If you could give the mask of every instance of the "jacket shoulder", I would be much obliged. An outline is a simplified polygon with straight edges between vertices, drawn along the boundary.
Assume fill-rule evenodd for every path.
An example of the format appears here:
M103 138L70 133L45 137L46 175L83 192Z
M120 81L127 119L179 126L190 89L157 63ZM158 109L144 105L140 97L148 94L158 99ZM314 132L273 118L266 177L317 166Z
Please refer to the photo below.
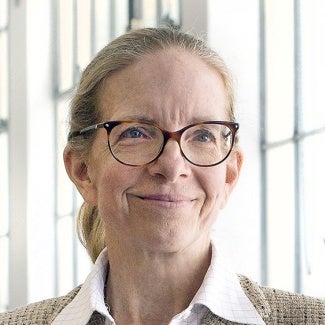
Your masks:
M17 324L32 325L41 325L50 324L60 311L68 304L69 304L79 291L80 290L80 286L74 289L66 295L61 297L49 299L27 305L27 306L20 307L4 313L0 313L0 325L13 325Z
M246 294L253 304L256 309L267 323L272 324L276 323L285 324L325 324L325 300L304 295L280 290L258 285L245 276L239 275L241 285Z

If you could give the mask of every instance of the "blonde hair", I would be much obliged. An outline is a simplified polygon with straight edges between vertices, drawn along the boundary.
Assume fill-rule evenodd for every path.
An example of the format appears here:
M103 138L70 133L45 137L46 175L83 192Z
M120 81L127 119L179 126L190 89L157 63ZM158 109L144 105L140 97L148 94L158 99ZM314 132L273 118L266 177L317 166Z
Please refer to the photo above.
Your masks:
M101 122L101 112L98 104L99 90L105 79L109 78L110 74L132 64L143 56L147 54L172 48L178 48L184 50L197 56L218 72L224 83L227 95L229 119L234 122L233 95L232 81L228 70L224 62L217 53L208 47L204 40L179 30L167 27L161 28L149 28L134 30L123 35L114 40L101 50L86 68L83 73L71 103L70 114L70 133L77 131L94 124ZM78 214L78 234L82 243L86 248L92 260L95 261L101 251L105 246L105 234L103 222L98 213L97 207L90 206L84 202ZM83 156L87 157L94 139L94 133L86 137L74 137L68 140L68 144L74 151Z

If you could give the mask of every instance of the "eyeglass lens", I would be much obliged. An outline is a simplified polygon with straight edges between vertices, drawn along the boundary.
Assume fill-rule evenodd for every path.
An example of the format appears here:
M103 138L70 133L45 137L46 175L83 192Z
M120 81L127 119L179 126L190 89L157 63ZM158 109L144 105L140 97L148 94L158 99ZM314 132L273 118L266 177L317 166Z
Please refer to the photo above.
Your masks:
M164 134L159 128L153 125L134 122L126 122L116 126L109 132L109 143L110 149L114 157L121 162L130 165L143 165L155 160L160 153L164 145ZM231 129L224 124L197 124L185 130L181 136L180 145L183 154L187 160L196 165L207 166L216 164L225 159L230 152L233 142L233 135Z

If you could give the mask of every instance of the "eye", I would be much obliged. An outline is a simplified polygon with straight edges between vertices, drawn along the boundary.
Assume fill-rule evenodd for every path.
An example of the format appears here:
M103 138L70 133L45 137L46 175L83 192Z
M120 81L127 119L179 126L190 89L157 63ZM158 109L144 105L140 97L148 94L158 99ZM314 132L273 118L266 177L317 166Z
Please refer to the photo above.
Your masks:
M120 137L121 139L126 138L134 138L132 139L141 138L148 138L148 132L147 132L141 128L137 127L134 127L127 129L121 133Z
M195 141L202 142L215 142L215 138L214 134L206 130L199 130L201 131L197 131L193 137L194 142Z

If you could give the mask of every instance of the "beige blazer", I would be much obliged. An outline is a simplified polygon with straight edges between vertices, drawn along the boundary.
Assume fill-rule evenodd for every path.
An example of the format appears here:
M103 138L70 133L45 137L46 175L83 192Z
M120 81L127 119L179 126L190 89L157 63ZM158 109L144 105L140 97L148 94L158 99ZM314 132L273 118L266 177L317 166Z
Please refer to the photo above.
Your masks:
M239 275L241 285L247 295L266 324L276 324L297 325L301 324L316 325L325 325L325 300L318 299L260 286L254 282L243 276ZM46 300L28 305L28 306L18 308L8 312L0 314L0 324L18 325L41 325L50 324L65 306L73 299L80 289L80 285L65 296ZM204 325L238 324L218 317L209 311L204 317L201 324ZM95 311L87 325L97 325L104 324L104 317Z

